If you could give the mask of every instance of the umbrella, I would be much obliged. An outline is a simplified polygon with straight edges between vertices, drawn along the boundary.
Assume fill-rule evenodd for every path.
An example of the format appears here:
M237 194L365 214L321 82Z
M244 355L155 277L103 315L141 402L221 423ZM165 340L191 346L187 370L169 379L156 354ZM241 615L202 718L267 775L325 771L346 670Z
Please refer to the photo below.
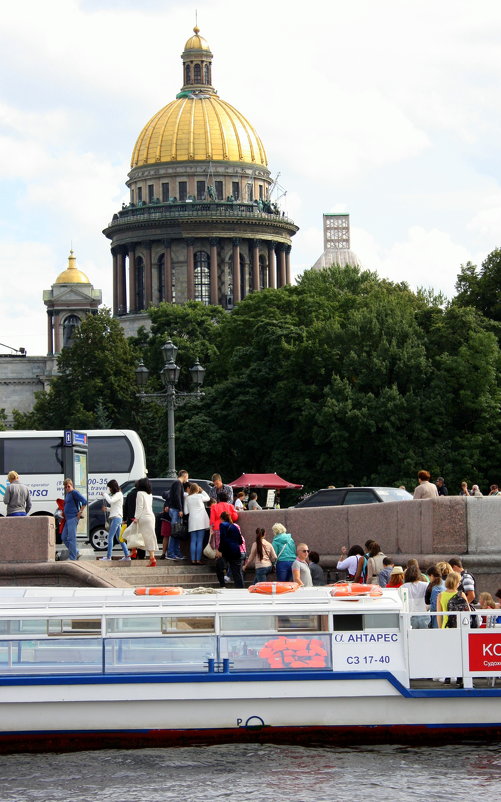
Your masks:
M230 486L240 488L246 487L272 489L280 490L285 489L301 489L303 485L289 482L280 477L277 473L243 473L240 477L229 483Z

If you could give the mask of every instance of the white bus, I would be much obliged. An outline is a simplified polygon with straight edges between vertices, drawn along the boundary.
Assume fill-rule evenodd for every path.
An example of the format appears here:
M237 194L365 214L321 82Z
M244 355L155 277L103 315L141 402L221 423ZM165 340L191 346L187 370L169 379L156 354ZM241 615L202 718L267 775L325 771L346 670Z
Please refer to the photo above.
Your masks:
M29 488L32 504L30 515L44 514L53 515L56 509L56 498L64 498L63 481L63 431L11 431L0 431L0 501L2 501L7 483L7 475L10 470L17 471L22 482ZM110 479L116 479L119 485L128 480L136 480L147 475L144 447L137 433L131 430L83 430L88 434L88 503L92 502L101 497ZM5 514L5 509L0 504L0 514Z

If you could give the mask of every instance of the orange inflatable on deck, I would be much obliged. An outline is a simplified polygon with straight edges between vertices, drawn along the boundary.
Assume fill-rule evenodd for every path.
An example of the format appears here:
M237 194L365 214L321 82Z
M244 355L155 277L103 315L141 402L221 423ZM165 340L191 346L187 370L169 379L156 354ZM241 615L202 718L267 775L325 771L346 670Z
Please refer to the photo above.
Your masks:
M137 595L156 595L161 596L180 595L184 593L183 588L174 586L166 587L140 587L135 589L134 593Z
M249 592L267 595L282 594L296 591L299 586L297 582L260 582L248 588Z
M333 586L330 595L338 598L354 596L365 596L378 597L383 595L380 587L375 585L355 583L340 583Z

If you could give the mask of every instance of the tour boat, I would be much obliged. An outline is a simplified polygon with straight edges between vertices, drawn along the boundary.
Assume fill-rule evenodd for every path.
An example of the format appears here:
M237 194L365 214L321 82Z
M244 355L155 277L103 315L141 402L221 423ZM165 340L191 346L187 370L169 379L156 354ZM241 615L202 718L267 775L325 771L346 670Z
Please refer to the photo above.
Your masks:
M138 595L133 589L0 587L0 751L46 751L246 740L269 742L339 742L343 743L429 741L473 736L496 737L501 731L501 630L494 626L472 629L469 614L458 614L456 629L413 629L406 591L385 589L381 594L336 594L331 587L305 588L277 594L272 585L265 594L231 590Z

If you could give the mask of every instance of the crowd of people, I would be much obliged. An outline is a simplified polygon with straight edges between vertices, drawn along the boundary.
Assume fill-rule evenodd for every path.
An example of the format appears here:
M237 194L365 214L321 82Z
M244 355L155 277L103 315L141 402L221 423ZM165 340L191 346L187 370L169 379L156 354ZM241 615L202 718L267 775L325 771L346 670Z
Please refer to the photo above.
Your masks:
M414 491L413 498L417 499L434 498L438 496L449 496L449 491L442 476L438 477L434 483L430 481L432 476L428 470L420 470L418 473L418 484ZM471 489L468 487L468 483L465 479L461 484L459 491L457 495L464 496L483 497L484 495L481 491L478 484L472 484ZM488 496L497 496L501 497L501 492L497 484L491 484L489 488Z
M477 594L476 582L471 572L466 571L459 557L452 557L447 561L440 561L428 567L425 573L421 571L418 561L414 558L409 559L405 567L396 565L393 558L384 554L379 544L373 540L367 540L364 547L355 544L348 550L343 546L337 564L337 569L346 572L346 577L349 581L372 584L385 588L403 588L407 590L411 615L411 627L415 629L430 628L454 628L456 624L456 616L449 616L448 613L469 612L472 627L493 626L501 617L493 614L483 614L479 611L501 608L501 588L496 593L497 602L488 591Z

